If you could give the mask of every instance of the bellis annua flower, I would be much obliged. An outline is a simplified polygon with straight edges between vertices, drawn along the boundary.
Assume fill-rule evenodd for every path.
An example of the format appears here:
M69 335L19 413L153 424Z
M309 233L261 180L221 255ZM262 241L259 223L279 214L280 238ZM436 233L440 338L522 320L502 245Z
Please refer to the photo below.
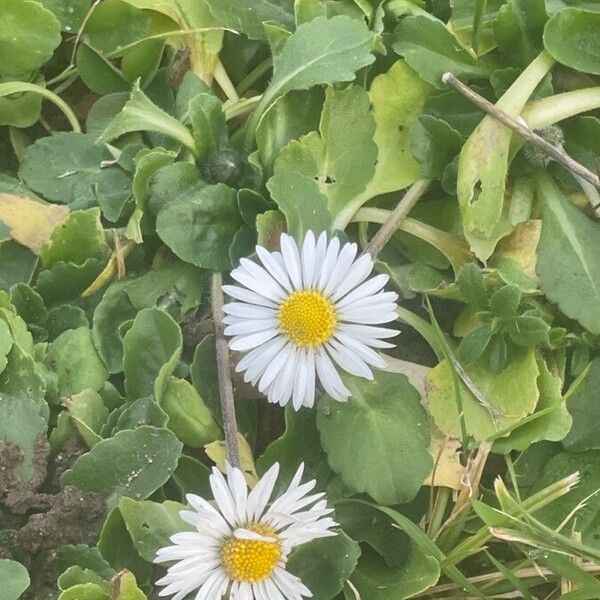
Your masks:
M243 258L240 265L230 274L240 285L225 285L223 290L237 301L225 305L225 334L233 337L229 342L232 350L248 352L238 363L236 370L245 372L244 377L266 395L269 401L283 406L291 400L296 411L302 406L313 407L317 379L328 394L336 400L345 401L350 395L339 374L336 365L351 374L369 379L374 378L370 366L382 368L387 364L374 348L389 348L394 346L382 340L395 336L398 331L376 326L397 319L397 293L381 291L389 277L382 274L370 278L374 263L368 254L357 258L357 245L353 243L341 244L336 237L328 242L325 232L317 238L309 230L300 249L291 236L283 234L280 241L281 252L271 252L258 245L255 250L262 265Z
M238 468L227 467L227 479L215 468L211 474L210 482L215 504L195 495L188 495L187 499L193 510L187 510L180 513L183 520L195 527L195 531L178 533L170 538L174 545L158 550L155 563L177 561L156 584L164 586L159 596L173 595L172 600L181 600L194 592L196 600L220 600L228 591L230 600L297 600L313 596L297 577L285 570L288 555L293 548L315 539L337 535L329 529L337 525L329 516L334 509L328 508L322 493L309 495L317 482L300 483L303 472L303 464L298 470L286 491L271 501L273 490L279 474L279 464L274 464L250 492L242 473Z

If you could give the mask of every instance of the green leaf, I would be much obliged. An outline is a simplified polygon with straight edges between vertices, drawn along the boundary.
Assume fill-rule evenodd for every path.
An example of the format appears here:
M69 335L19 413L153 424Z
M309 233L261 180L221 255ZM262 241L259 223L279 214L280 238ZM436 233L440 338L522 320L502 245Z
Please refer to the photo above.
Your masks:
M144 593L138 586L136 579L133 573L122 571L112 582L112 600L147 600L147 597Z
M95 584L102 588L105 592L109 591L109 584L92 569L84 569L78 565L73 565L60 575L57 582L59 589L64 591L74 586L89 583Z
M40 254L42 265L46 270L59 262L70 262L80 266L89 258L97 258L102 259L107 257L109 250L100 218L100 209L96 208L72 212L65 221L56 227L51 234L50 238L42 248Z
M0 21L3 25L0 35L0 74L16 75L34 71L51 58L54 51L61 41L60 24L53 14L38 3L30 0L4 0L0 8Z
M105 580L111 579L115 573L114 571L102 556L96 547L90 547L83 544L77 545L65 545L60 550L60 569L65 570L72 565L76 565L85 570L92 570Z
M577 511L576 516L576 528L582 535L582 541L596 550L600 549L600 529L599 525L600 499L597 492L600 487L600 452L595 450L577 453L562 452L550 457L536 473L532 487L528 490L530 495L541 490L562 478L577 472L581 475L581 482L567 494L555 500L535 513L536 518L554 529L564 520L579 503L586 499L585 508ZM571 519L569 525L574 524Z
M93 92L100 94L111 94L121 92L128 92L131 85L120 70L97 50L85 43L81 43L78 48L76 54L76 63L79 74L84 84Z
M422 115L410 126L410 149L414 157L420 163L422 175L427 178L436 178L441 177L446 167L458 154L464 142L463 136L445 121L431 115Z
M117 572L121 572L125 569L132 572L141 581L147 581L150 577L152 573L152 566L140 557L137 553L130 536L127 530L125 522L118 507L115 507L109 514L100 532L98 543L98 548L104 557ZM120 575L117 573L116 578Z
M107 53L146 37L150 32L151 17L148 13L137 9L122 0L103 0L105 1L92 12L86 26L86 31L93 47L102 52Z
M494 447L495 452L507 453L513 450L524 451L534 443L542 440L559 441L565 438L571 428L572 421L561 393L562 381L559 376L551 372L543 359L538 357L537 361L540 373L537 380L540 397L535 412L527 422L523 422L513 429L507 437L496 440Z
M487 78L496 67L486 56L477 60L463 48L450 30L440 21L429 16L406 16L400 22L394 34L393 48L419 75L423 79L438 89L444 88L441 78L444 73L450 71L456 76L463 80Z
M600 449L600 433L597 426L597 418L600 414L600 405L597 401L597 392L600 379L600 358L595 358L574 386L574 390L567 395L567 408L573 419L573 425L570 432L563 441L564 448L573 452L580 452Z
M109 595L104 591L102 587L97 584L90 583L76 585L64 591L58 596L58 600L109 600Z
M510 63L524 67L530 63L539 53L543 48L542 36L547 19L545 0L510 0L500 8L497 19L493 24L494 35L500 51Z
M162 299L166 297L170 300L177 300L181 305L181 315L185 314L199 305L202 296L204 283L202 273L198 268L186 263L178 261L150 271L141 276L129 281L125 284L124 289L132 304L138 309L154 306Z
M344 226L358 208L351 202L362 192L374 175L377 152L377 147L373 141L375 126L370 110L369 98L366 92L356 85L342 90L327 89L320 125L320 135L315 132L309 133L298 141L292 141L280 154L275 163L274 174L267 185L272 196L287 219L289 232L301 239L308 229L320 231L329 229L331 221L339 218ZM360 153L353 152L355 148L362 148Z
M357 492L366 492L377 501L387 504L407 502L413 499L431 470L433 461L428 452L429 438L426 414L420 403L420 395L404 375L377 370L374 381L366 382L356 378L346 377L345 382L353 395L347 403L339 403L325 396L321 401L317 418L317 425L321 434L321 441L332 469L339 474L346 485Z
M29 324L44 325L46 321L48 314L43 301L40 295L27 284L19 283L12 286L10 290L10 301L18 315Z
M422 113L424 102L431 88L403 61L396 61L387 72L375 77L369 91L376 126L373 138L378 148L378 153L375 174L364 194L366 198L403 189L416 181L421 175L420 165L411 154L410 143L410 124Z
M115 506L121 496L144 499L149 496L167 481L175 469L181 452L182 446L173 433L166 429L149 426L143 426L137 429L118 432L114 437L99 442L87 453L78 458L71 468L63 474L62 481L64 485L74 485L86 491L101 491L107 494L109 506Z
M296 413L291 406L287 406L285 412L286 429L284 434L269 445L257 462L257 469L261 474L267 471L270 466L276 462L280 464L280 471L276 486L283 493L296 473L300 462L304 463L306 479L315 479L320 487L324 487L332 474L327 462L327 458L322 449L316 424L316 415L314 410L302 409Z
M178 361L182 345L181 331L176 322L163 310L152 308L148 308L139 312L125 336L123 342L124 353L123 368L125 375L125 390L129 399L136 399L153 394L156 379L162 374L165 378L171 373Z
M439 579L441 570L439 561L419 548L413 545L407 563L399 567L389 567L372 551L364 552L359 560L358 566L352 576L352 581L362 598L369 598L369 600L400 600L406 598L410 598L436 584ZM351 596L346 596L350 600Z
M462 297L468 302L479 308L484 308L487 304L487 293L486 286L482 271L476 263L469 263L461 270L457 278L457 284L460 290Z
M134 318L137 313L136 308L130 301L125 289L125 282L116 282L108 288L94 311L92 336L99 355L105 363L110 374L118 373L123 370L123 341L119 332L120 327L126 322Z
M136 501L124 496L119 502L119 509L135 547L140 556L150 563L155 559L157 550L170 545L170 537L176 533L191 530L190 526L179 517L179 513L186 508L183 504L170 501L160 503L149 501Z
M104 262L92 257L79 266L69 262L58 262L49 270L41 271L37 279L35 289L43 298L47 306L52 306L61 302L77 299L85 289L87 289L100 273L104 266Z
M159 398L159 405L169 417L168 426L185 445L194 448L201 448L211 442L221 439L221 431L214 419L210 410L192 384L185 380L172 377L168 377L165 387Z
M19 563L12 560L0 559L0 579L3 583L3 600L17 600L21 595L30 585L30 579L27 570Z
M509 336L513 342L522 346L533 346L545 344L548 345L550 342L549 338L550 326L540 317L529 315L522 315L511 321L507 329Z
M544 30L544 44L546 49L558 62L579 71L595 74L600 74L600 68L599 64L600 58L600 14L595 10L583 10L579 8L569 7L553 16L548 22Z
M107 142L119 137L126 133L138 131L150 131L163 134L179 142L195 152L195 143L191 133L183 124L153 103L142 91L137 83L132 90L130 98L124 107L110 123L96 142Z
M465 365L465 370L482 397L477 400L461 381L460 386L464 418L468 433L478 441L484 440L491 435L517 423L526 416L533 412L539 399L537 380L539 370L533 350L514 346L504 370L496 374L485 368L489 361L489 348L480 360L471 365ZM427 374L427 395L430 411L438 428L446 435L460 437L458 410L455 395L451 369L447 362L443 361Z
M490 116L486 116L467 140L461 151L458 164L457 193L463 219L464 232L472 250L482 260L487 260L492 253L498 241L512 231L513 227L508 218L504 200L512 132ZM536 87L552 66L554 61L547 53L543 52L528 66L495 105L512 116L518 117L524 106Z
M70 329L76 329L82 327L89 328L89 323L84 311L80 307L66 304L62 304L49 310L45 327L48 332L48 338L52 341L64 332Z
M480 358L488 346L492 338L491 326L488 324L484 324L470 332L462 339L458 348L458 351L461 358L466 364L474 363Z
M292 92L276 101L260 121L256 133L257 150L263 170L268 177L272 175L276 159L285 146L293 139L298 139L311 131L317 131L319 124L323 101L323 94L321 89L317 87L309 90Z
M41 114L42 102L43 97L39 94L31 91L24 91L23 93L8 95L10 96L0 97L0 125L9 125L20 128L26 128L35 124L38 120ZM44 85L44 77L40 75L35 78L33 83L40 86ZM1 77L0 79L6 81L11 81L12 78Z
M77 31L81 25L90 7L90 0L41 0L40 4L52 12L61 24L63 31L68 32Z
M14 284L19 283L23 283L28 284L31 280L34 271L37 265L38 259L30 250L12 240L0 241L0 288L7 290Z
M76 394L70 396L64 403L74 423L83 439L89 448L93 447L97 443L101 440L100 432L108 417L108 411L103 402L101 396L95 391L90 389L86 389Z
M246 134L246 145L249 146L261 116L267 111L276 100L290 91L307 89L316 85L352 81L357 70L370 64L375 60L371 53L372 37L364 22L341 15L330 19L319 17L298 27L296 31L288 40L275 64L272 79L253 115Z
M235 234L242 224L237 205L236 191L222 183L184 192L174 201L161 210L157 218L156 231L168 247L182 260L203 268L219 270L230 269L231 265L228 256L228 249L232 242Z
M537 188L543 211L541 238L538 247L537 272L540 278L540 288L549 300L557 304L565 315L578 321L591 332L595 334L600 334L600 264L596 259L600 250L600 225L590 220L569 202L549 176L541 173L537 176Z
M228 137L225 115L223 111L221 102L213 94L203 93L194 97L189 103L188 107L190 119L199 159L201 159L215 155L219 150L227 145Z
M37 489L45 477L45 462L39 460L47 451L48 407L44 400L45 383L38 373L33 359L15 344L8 355L8 363L0 375L0 391L2 399L0 403L0 448L6 444L15 445L20 454L21 460L13 469L21 486Z
M514 285L507 285L500 288L493 293L490 299L490 308L494 315L502 317L511 317L515 315L519 306L521 299L521 293L518 287Z
M88 328L82 327L81 328L68 330L63 333L53 342L49 345L45 360L45 364L51 371L55 372L58 380L58 398L76 394L87 388L93 391L99 390L108 378L108 373L93 344L91 332Z
M343 531L338 531L337 536L314 540L299 547L290 555L286 568L291 573L299 577L312 593L315 600L332 600L341 591L346 580L350 577L354 570L361 552L358 543L351 539Z
M221 24L243 33L252 39L266 40L263 23L268 21L277 23L291 30L295 27L293 4L293 0L208 0L208 4L212 12Z
M111 433L113 435L120 431L128 429L135 429L140 426L145 425L151 425L157 427L165 427L169 419L167 415L152 397L145 397L119 407L114 412L118 413L118 418L114 427L112 428Z
M62 204L68 204L71 209L84 209L97 204L100 197L120 198L128 196L131 184L130 176L118 166L102 167L102 161L112 160L112 156L103 145L95 145L93 136L72 132L68 133L63 132L39 139L27 148L23 157L19 172L20 176L31 189L38 191L47 199Z

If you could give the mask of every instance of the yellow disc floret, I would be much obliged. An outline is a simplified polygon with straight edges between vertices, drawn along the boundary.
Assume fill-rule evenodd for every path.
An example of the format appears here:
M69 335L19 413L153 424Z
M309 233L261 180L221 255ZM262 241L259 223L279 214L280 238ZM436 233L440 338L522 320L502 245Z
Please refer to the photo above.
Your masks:
M280 306L278 316L280 328L295 344L301 347L315 347L329 340L334 333L337 323L337 318L332 302L317 290L304 290L292 293Z
M230 578L235 581L251 583L257 583L271 576L282 555L281 544L277 541L248 540L231 537L224 542L221 552L221 556L225 570ZM259 524L249 524L244 528L276 540L271 530Z

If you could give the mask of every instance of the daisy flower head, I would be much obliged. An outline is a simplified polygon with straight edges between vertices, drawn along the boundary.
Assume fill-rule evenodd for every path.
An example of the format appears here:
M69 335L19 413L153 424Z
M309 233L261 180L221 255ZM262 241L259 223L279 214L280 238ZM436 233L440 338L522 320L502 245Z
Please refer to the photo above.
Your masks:
M172 600L181 600L194 592L196 600L220 600L229 591L230 600L299 600L313 595L299 578L287 571L285 567L289 553L295 547L315 539L338 535L330 529L337 525L329 516L333 511L327 504L323 493L310 494L316 484L315 480L302 484L303 464L299 468L286 491L271 501L273 490L279 474L279 466L276 462L250 492L241 470L227 466L227 479L215 468L209 479L214 499L214 504L196 495L188 495L187 499L192 509L180 512L181 519L195 527L194 531L177 533L170 538L174 545L158 550L155 564L176 561L156 584L166 587L160 591L159 596L173 595Z
M262 264L243 258L239 267L231 271L231 277L240 285L224 285L223 290L236 301L224 305L226 334L233 337L229 343L231 350L247 352L237 365L236 370L244 373L244 380L257 386L270 402L284 406L291 400L295 409L313 406L317 380L330 396L339 401L346 401L351 394L338 374L338 367L353 375L373 380L371 366L383 368L387 365L376 349L394 347L384 339L397 335L398 331L378 326L397 319L397 293L382 291L389 278L383 274L370 277L374 264L370 255L365 254L357 258L357 244L351 243L341 244L337 237L328 241L326 233L321 233L318 238L309 230L300 248L291 236L282 233L280 240L281 251L271 252L260 246L256 247L257 256Z

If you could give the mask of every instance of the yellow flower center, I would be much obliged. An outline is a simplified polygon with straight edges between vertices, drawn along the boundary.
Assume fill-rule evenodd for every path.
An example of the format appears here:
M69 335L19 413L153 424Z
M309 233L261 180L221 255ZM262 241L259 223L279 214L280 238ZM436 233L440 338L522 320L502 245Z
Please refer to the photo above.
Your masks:
M315 347L329 340L334 333L337 323L337 317L332 302L318 291L314 290L306 290L293 292L280 306L278 316L280 328L295 344L301 347Z
M242 539L231 537L224 542L221 551L221 556L225 570L232 580L251 583L256 583L270 577L282 555L281 544L277 542ZM252 523L244 526L244 528L264 536L276 538L275 531L262 524Z

